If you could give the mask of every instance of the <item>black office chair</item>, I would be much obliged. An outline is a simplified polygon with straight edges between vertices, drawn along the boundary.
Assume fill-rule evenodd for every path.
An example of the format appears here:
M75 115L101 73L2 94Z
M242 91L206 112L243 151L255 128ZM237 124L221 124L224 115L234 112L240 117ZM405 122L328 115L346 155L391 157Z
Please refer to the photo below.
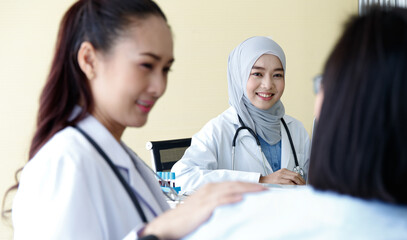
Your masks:
M146 143L146 148L151 151L151 159L152 167L155 172L167 172L171 171L172 166L179 160L181 159L185 151L191 144L191 138L186 138L182 139L178 139L157 141L151 141Z

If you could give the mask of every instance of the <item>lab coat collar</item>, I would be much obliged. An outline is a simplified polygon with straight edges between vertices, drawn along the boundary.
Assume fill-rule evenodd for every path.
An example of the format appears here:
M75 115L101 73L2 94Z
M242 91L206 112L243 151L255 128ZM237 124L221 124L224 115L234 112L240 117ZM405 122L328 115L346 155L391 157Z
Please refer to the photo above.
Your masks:
M227 111L230 115L231 122L238 127L242 126L241 125L238 118L238 114L235 108L234 107L230 107Z
M292 116L284 115L283 118L288 125L290 123L295 119L291 117Z
M83 130L104 150L107 155L112 161L114 164L124 168L130 169L130 164L132 161L129 155L122 146L104 126L94 117L89 113L84 119L80 121L77 125ZM79 114L81 108L77 105L74 110L72 115Z

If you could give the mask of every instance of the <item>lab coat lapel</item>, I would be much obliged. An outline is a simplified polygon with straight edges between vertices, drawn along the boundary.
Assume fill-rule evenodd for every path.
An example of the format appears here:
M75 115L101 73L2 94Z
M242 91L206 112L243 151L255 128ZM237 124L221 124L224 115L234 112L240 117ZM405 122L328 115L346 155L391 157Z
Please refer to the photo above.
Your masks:
M236 148L238 148L238 145L241 144L240 148L242 151L240 156L236 156L236 161L235 166L240 166L243 162L247 164L246 168L240 170L248 169L252 169L252 168L256 169L264 176L268 174L273 172L270 165L267 160L265 163L267 172L264 171L263 162L263 156L265 160L264 154L260 150L259 152L258 146L254 137L246 130L242 130L239 134L239 136L236 141ZM257 162L249 162L254 160ZM247 159L241 159L245 157Z
M78 126L83 130L99 145L114 164L123 168L129 169L132 166L128 163L132 163L131 162L127 153L120 144L106 128L95 118L91 115L88 115L85 119L79 122Z
M242 157L245 156L250 156L256 159L261 159L261 157L259 154L258 148L255 141L254 137L252 136L248 130L240 130L236 139L236 148L242 149L241 156L236 156L235 159L235 166L237 166L239 161L243 161ZM234 111L232 115L233 119L231 120L236 127L236 129L240 127L241 127L241 125L238 119L238 117L237 112L233 109ZM240 151L236 149L235 152L236 152Z
M130 155L131 154L137 169L136 178L132 181L135 186L136 183L140 183L140 181L144 181L147 185L142 185L144 192L149 193L144 195L148 203L155 209L159 209L161 210L156 212L164 212L169 208L167 203L162 196L163 194L161 190L158 185L158 182L153 173L151 168L150 168L144 164L137 154L132 151L128 146L124 145ZM140 188L140 184L137 184L137 187ZM148 189L145 187L149 186ZM152 185L157 185L156 187Z
M235 151L236 155L235 160L235 164L236 170L259 172L264 176L268 174L273 172L270 164L266 160L266 166L267 172L264 171L263 162L263 156L265 160L264 154L259 151L256 141L249 131L245 130L241 130L238 135L236 142L236 149ZM231 119L237 130L237 128L241 126L240 121L239 123L237 112L233 109L234 110L231 115ZM255 161L257 162L250 162Z
M162 209L153 194L148 187L149 183L148 179L144 179L139 172L145 169L136 169L136 166L141 164L136 162L128 155L134 153L127 152L124 148L102 124L97 119L90 115L88 117L79 123L79 127L81 128L92 137L97 144L101 147L106 154L117 167L122 174L128 174L124 177L129 181L130 186L137 192L142 193L141 197L154 209L156 213L161 213ZM155 216L142 204L144 212L149 220L153 219Z
M132 174L130 174L130 184L133 188L138 194L138 199L143 198L145 201L145 205L149 205L153 209L155 214L159 214L166 209L162 209L160 204L156 200L161 197L156 194L152 192L153 186L148 185L154 184L158 184L156 180L149 179L149 177L145 176L149 174L142 164L138 158L133 152L129 151L129 154L132 154L133 159L129 158L129 161L134 161L134 165L129 169ZM147 218L151 220L156 217L151 211L144 207L143 209L145 214L146 214ZM143 200L140 201L143 202Z
M242 144L242 148L244 145L245 150L247 150L250 155L255 156L256 156L257 159L259 156L257 149L257 145L255 140L253 136L246 130L241 130L236 140L236 147L240 147L237 145Z

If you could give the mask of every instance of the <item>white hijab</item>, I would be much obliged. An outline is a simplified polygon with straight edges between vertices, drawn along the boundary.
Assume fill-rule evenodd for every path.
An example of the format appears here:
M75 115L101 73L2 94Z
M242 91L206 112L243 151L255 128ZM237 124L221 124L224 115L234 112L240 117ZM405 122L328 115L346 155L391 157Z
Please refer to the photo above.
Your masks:
M281 47L270 38L258 36L247 39L239 45L230 53L228 61L228 82L229 104L234 107L246 126L251 128L264 140L271 145L278 143L281 139L281 134L280 119L285 115L285 110L283 105L279 99L270 109L266 110L259 109L252 105L247 96L246 84L249 78L252 67L259 57L265 54L271 54L278 57L283 67L285 74L286 66L285 55Z

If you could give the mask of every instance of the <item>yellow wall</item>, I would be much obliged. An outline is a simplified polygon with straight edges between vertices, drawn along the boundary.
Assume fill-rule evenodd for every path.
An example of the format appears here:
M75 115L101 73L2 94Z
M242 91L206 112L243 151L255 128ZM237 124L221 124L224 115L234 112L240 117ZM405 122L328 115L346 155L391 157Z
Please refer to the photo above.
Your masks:
M291 115L303 122L310 134L313 116L313 107L312 78L321 71L324 61L342 28L344 20L351 14L357 13L358 0L183 0L157 0L167 15L175 36L175 53L176 61L170 74L168 89L151 114L147 125L141 129L130 129L125 132L124 141L150 164L149 152L145 148L146 141L154 140L189 137L199 130L208 120L225 110L228 106L226 70L228 53L239 43L250 36L259 35L270 36L280 44L285 51L287 59L286 88L283 99L287 114ZM1 0L0 5L0 130L1 134L0 141L0 197L12 182L14 171L25 163L34 127L39 94L48 72L59 22L65 10L72 4L73 0L44 0L40 1L24 0ZM12 234L10 228L1 223L0 228L0 239L11 239Z

